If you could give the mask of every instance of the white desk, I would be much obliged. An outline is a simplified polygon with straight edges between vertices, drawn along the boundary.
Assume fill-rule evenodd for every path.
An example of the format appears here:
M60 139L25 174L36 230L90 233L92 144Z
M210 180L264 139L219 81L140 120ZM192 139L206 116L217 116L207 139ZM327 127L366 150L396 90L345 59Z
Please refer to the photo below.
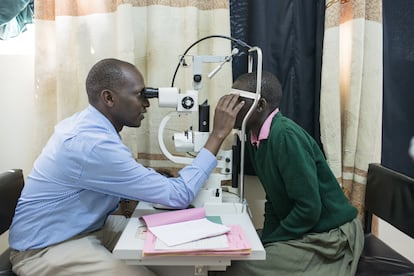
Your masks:
M145 238L144 225L138 218L144 215L161 212L161 210L154 209L151 204L140 202L129 221L126 227L112 253L116 258L121 259L131 265L143 265L147 266L153 270L159 275L207 275L208 270L224 270L230 265L232 260L264 260L266 256L265 251L255 230L249 215L240 203L218 203L205 206L207 216L220 216L223 223L227 225L236 224L241 225L244 232L251 245L251 254L242 256L169 256L143 257L142 250ZM180 274L177 274L177 269L181 270ZM170 266L174 266L173 270Z

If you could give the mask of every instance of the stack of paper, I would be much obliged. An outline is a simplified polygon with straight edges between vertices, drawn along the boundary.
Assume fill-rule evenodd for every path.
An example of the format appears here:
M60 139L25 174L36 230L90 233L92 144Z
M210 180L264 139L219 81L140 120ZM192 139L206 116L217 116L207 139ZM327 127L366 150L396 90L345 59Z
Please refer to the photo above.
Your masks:
M238 225L227 226L209 221L206 216L204 208L193 208L191 209L165 212L141 217L146 221L148 230L143 250L143 256L170 255L241 255L250 254L250 246L240 226Z

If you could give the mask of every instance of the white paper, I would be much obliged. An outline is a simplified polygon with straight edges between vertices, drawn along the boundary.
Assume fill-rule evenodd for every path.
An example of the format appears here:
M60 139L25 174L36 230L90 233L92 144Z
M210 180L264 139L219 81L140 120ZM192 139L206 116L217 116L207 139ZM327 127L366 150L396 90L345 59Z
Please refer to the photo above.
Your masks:
M202 239L204 238L216 236L224 234L231 230L225 225L214 223L205 218L202 219L194 220L171 224L152 227L148 228L154 235L168 246L174 246Z
M206 238L199 240L182 244L181 244L174 246L169 246L163 242L159 239L158 238L155 244L155 249L158 250L202 250L221 249L228 248L228 242L226 234L225 234L217 236Z

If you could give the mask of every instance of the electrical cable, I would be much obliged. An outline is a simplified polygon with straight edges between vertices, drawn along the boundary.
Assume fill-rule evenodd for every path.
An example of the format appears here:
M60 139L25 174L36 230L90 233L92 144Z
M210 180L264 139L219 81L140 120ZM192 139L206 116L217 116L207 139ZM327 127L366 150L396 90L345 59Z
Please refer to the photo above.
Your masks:
M253 48L245 42L241 40L233 38L228 36L220 35L209 35L211 36L207 36L200 39L191 44L185 51L181 57L178 63L174 72L173 79L172 77L171 87L174 87L174 84L175 80L178 70L184 59L184 58L186 55L190 50L193 47L199 43L207 39L214 38L221 38L230 40L235 43L242 47L248 49L246 50Z

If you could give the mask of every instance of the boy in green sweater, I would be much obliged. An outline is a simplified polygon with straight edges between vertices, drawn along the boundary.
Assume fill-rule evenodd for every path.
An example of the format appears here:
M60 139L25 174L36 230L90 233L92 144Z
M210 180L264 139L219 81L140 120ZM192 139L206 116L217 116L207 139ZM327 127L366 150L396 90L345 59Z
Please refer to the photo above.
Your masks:
M266 193L264 223L261 238L266 251L266 261L245 261L233 262L224 274L232 275L354 275L363 246L363 230L357 215L357 209L349 203L335 177L331 171L320 148L312 137L303 129L293 121L283 116L279 108L282 91L279 80L270 72L262 72L261 97L246 124L246 150L256 173ZM256 73L247 73L238 78L233 84L233 88L250 92L256 92ZM235 127L240 128L243 119L254 100L239 97L246 102L237 117Z

